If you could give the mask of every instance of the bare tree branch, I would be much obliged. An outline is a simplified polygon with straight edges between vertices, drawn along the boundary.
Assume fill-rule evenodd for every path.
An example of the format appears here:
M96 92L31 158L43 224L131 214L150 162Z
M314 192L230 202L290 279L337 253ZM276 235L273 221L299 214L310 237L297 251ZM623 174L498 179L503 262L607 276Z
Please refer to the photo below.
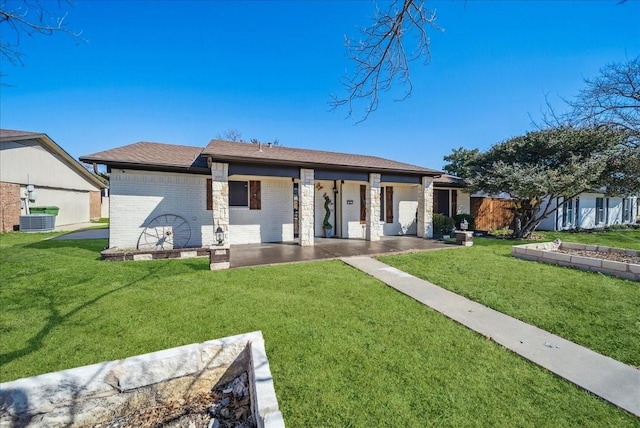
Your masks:
M427 32L427 27L442 30L436 23L436 12L425 9L424 0L394 0L385 12L377 8L371 26L361 30L363 40L355 41L347 37L345 38L349 59L356 65L352 76L345 76L342 83L348 94L344 99L332 94L330 104L332 111L342 106L348 106L348 117L353 116L356 102L362 100L365 104L363 116L356 123L366 120L370 114L378 108L380 92L389 90L396 82L405 88L404 95L398 100L403 100L411 95L412 87L409 70L409 62L422 58L426 64L430 59L429 38ZM413 40L413 49L407 52L405 44L409 40Z
M216 136L217 139L236 142L241 142L243 141L242 137L242 133L237 129L233 128L234 129L229 129L226 131L222 133L218 133Z
M32 37L37 34L46 35L52 35L56 33L65 33L77 41L87 41L80 38L81 32L76 32L66 27L66 21L67 13L62 11L62 3L71 4L71 0L57 1L25 0L21 1L0 0L0 55L13 65L24 65L19 47L22 35ZM53 3L57 3L61 16L56 16L46 8Z
M629 135L628 145L640 149L640 56L634 59L619 63L611 63L602 68L599 76L589 79L585 79L585 87L572 99L562 99L571 110L566 113L560 114L554 111L547 98L547 112L543 113L542 121L545 126L606 127L624 131Z

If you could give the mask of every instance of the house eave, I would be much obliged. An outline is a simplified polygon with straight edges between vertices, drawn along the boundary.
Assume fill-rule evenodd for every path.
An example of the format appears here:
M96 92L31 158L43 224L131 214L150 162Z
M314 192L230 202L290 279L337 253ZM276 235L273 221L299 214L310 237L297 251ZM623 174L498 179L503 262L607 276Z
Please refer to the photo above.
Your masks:
M296 161L295 163L287 160L271 159L262 159L250 157L217 155L214 156L203 154L214 162L221 162L230 163L234 162L246 164L268 165L287 166L294 166L303 168L340 170L365 172L374 173L378 172L383 173L391 173L415 176L440 177L442 173L435 171L423 171L394 168L375 167L348 165L330 164L315 162Z

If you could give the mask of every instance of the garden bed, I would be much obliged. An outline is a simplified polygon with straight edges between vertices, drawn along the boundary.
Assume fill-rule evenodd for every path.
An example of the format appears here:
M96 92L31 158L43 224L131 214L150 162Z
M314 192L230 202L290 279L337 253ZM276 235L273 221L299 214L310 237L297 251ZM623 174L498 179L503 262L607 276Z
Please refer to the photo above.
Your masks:
M640 281L640 251L575 243L565 243L557 240L553 242L537 243L513 246L511 252L512 256L522 259L575 268L587 271L598 272L603 274L636 281Z
M0 426L138 427L216 426L222 428L233 426L282 428L284 424L279 410L264 346L262 335L260 331L151 353L17 380L0 384Z

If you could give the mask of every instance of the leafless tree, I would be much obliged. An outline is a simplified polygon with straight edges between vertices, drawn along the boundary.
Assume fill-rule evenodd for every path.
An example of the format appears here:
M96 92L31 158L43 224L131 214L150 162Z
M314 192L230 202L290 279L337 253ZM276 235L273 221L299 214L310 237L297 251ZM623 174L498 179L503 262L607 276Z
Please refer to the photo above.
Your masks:
M636 143L640 143L640 55L634 59L625 62L608 64L600 70L600 75L595 78L585 80L586 88L580 91L576 98L567 102L572 109L571 116L573 120L579 124L589 126L605 126L623 130L629 134Z
M227 131L217 134L216 138L219 139L229 141L238 142L243 141L241 132L239 130L235 129L228 129Z
M541 124L534 122L535 126L541 129L551 127L563 126L582 127L607 127L626 132L629 137L627 144L636 149L640 148L640 55L634 59L623 62L611 63L603 67L597 77L585 79L585 88L579 91L573 99L562 98L569 108L566 113L558 113L552 106L548 99L546 110L543 114Z
M81 32L76 32L66 27L67 12L64 11L64 4L71 5L70 0L62 1L23 0L19 1L13 0L0 0L0 54L10 63L14 65L24 65L21 52L19 48L21 37L26 36L32 37L37 34L46 35L52 35L56 33L65 33L77 41L85 41L80 38ZM51 11L50 6L57 3L57 10L62 16Z
M427 32L428 28L442 30L436 23L436 13L426 9L424 0L394 0L386 10L380 10L377 5L372 25L361 30L362 39L357 41L347 37L345 39L349 58L355 63L355 69L352 75L347 75L342 82L347 94L344 99L332 94L330 104L333 110L341 106L347 106L349 118L353 115L356 102L361 101L365 102L364 113L356 122L366 120L370 114L378 108L380 92L389 90L396 82L404 88L404 93L400 100L404 100L411 95L412 87L409 70L409 63L420 58L427 64L430 59L430 40ZM407 43L412 43L411 49L407 49Z

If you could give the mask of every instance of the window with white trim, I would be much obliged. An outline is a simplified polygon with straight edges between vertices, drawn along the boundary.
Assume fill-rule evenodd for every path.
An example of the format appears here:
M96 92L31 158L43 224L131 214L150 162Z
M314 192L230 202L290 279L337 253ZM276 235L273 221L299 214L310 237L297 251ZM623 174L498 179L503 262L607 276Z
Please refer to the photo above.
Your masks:
M596 198L595 224L598 225L603 225L605 222L604 198Z

